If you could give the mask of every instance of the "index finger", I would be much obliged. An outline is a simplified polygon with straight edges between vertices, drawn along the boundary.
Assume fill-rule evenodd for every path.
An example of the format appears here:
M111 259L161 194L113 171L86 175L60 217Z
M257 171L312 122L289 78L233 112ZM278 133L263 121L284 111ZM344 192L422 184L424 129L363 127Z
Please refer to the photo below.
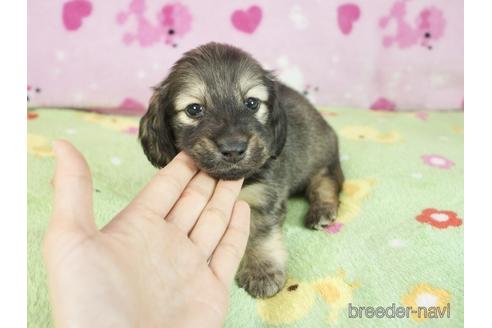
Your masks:
M181 151L170 163L163 168L159 170L153 178L126 208L125 211L130 210L143 210L153 216L163 219L172 208L189 182L198 171L197 167L189 155Z

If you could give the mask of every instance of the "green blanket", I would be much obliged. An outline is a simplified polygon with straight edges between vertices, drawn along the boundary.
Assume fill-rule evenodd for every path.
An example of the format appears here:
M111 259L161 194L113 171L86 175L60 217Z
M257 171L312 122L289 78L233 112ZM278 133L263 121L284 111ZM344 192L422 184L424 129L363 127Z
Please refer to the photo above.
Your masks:
M253 299L235 285L231 292L231 304L225 327L413 327L463 327L463 113L394 113L339 109L319 109L340 136L342 165L347 179L341 199L342 203L337 223L321 231L312 231L303 227L303 218L307 210L305 199L297 198L289 200L288 215L283 229L289 253L288 280L285 288L275 297L264 300ZM155 171L145 158L136 137L139 119L66 110L42 109L28 112L28 322L30 327L52 326L40 245L50 216L52 191L50 183L54 166L51 141L56 138L68 139L86 156L94 177L95 213L98 226L102 226L124 206L150 178ZM418 317L417 306L426 306L427 319L423 309ZM413 307L409 313L404 307Z

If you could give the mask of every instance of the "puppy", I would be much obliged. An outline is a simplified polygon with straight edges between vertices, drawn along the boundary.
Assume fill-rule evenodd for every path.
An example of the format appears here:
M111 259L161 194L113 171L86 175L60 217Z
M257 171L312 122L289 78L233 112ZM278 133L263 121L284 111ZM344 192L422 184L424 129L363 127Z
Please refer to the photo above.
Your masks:
M287 253L282 240L282 224L285 218L288 196L304 191L311 205L305 219L305 226L319 230L334 221L339 201L338 196L344 180L339 158L338 143L335 132L305 97L280 82L247 53L230 45L209 43L188 52L173 66L167 78L156 87L147 112L140 121L139 137L145 154L155 167L163 167L182 149L194 159L200 169L217 179L245 179L240 198L248 202L252 210L251 230L247 248L236 277L238 284L254 297L269 297L277 293L285 284Z

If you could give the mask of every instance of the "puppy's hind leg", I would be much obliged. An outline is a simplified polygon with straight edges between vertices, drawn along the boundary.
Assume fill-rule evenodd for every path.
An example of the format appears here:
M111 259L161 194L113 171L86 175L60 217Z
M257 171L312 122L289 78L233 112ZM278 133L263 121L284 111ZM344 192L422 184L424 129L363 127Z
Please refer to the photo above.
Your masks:
M310 206L307 214L305 218L305 224L308 228L321 230L328 225L333 222L336 218L339 202L339 193L343 187L344 177L338 157L331 166L326 167L320 171L310 179L307 189L307 196Z

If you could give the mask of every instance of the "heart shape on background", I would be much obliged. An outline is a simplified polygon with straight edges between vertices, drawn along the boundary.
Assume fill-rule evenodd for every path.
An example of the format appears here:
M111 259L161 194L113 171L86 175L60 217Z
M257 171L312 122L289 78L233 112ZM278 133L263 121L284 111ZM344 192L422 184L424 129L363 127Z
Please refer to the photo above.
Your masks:
M360 18L360 7L355 4L348 3L342 5L338 7L337 13L338 15L337 19L338 21L338 25L342 33L346 35L350 34L353 28L353 24Z
M237 10L232 13L231 20L234 27L238 30L245 33L252 34L256 29L261 21L262 17L262 11L259 6L253 5L249 9L245 10Z
M381 97L377 99L370 107L371 110L388 111L395 111L395 103L383 97Z
M74 31L80 28L82 24L83 19L91 14L92 10L92 5L89 1L85 0L71 0L73 1L66 2L63 6L63 10L62 15L63 23L66 29L70 31Z

